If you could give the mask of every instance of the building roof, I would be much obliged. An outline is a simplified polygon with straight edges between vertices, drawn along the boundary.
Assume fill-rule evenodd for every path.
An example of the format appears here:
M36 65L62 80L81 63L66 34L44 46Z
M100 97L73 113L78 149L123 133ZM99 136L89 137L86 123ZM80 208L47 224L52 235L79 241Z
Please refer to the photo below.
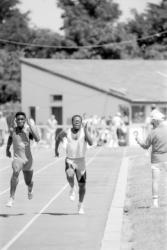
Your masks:
M167 60L160 60L162 61L154 60L155 61L149 60L71 60L43 59L21 59L21 62L30 66L38 69L70 80L76 83L82 84L86 86L118 97L119 98L127 100L127 101L143 103L147 102L151 103L155 103L162 102L167 103Z

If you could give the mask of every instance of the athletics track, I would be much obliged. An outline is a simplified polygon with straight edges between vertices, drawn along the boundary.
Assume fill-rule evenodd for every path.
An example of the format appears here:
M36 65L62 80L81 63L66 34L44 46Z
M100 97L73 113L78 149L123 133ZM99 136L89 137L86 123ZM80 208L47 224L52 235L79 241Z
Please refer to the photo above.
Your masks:
M110 209L120 171L122 160L126 157L125 148L116 148L99 147L89 149L87 156L87 191L85 199L85 215L77 215L77 201L71 202L68 197L69 189L66 180L64 170L64 161L63 157L59 158L55 158L52 150L41 148L34 149L34 197L31 201L27 199L27 189L24 183L22 173L20 179L16 194L15 202L12 208L4 207L9 197L9 184L11 173L11 160L6 158L1 149L0 164L0 249L5 250L9 249L14 250L48 250L52 249L57 250L101 250L105 249L116 250L116 248L109 245L107 247L104 241L108 216Z

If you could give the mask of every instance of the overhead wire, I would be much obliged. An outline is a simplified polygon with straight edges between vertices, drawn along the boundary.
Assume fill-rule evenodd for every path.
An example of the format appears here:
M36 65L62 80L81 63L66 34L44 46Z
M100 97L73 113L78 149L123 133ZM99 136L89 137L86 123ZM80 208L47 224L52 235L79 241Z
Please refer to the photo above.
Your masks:
M135 41L140 41L145 40L156 37L159 37L164 34L167 34L167 29L166 31L158 32L154 34L150 35L135 39L135 40L133 39L122 41L108 43L93 45L79 45L77 46L73 45L71 46L55 45L40 44L32 43L20 42L12 40L4 39L0 38L0 42L3 43L17 45L21 46L38 47L45 48L62 49L71 49L88 48L100 48L106 46L120 44L120 45L123 44L131 43Z

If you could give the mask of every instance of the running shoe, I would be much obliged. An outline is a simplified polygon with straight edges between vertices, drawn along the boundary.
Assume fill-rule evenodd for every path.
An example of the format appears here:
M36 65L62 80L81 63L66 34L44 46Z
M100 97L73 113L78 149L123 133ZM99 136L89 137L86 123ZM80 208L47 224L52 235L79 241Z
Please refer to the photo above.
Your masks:
M33 192L28 192L28 198L30 201L33 197Z
M69 193L69 196L71 201L75 201L76 194L75 193L75 187L71 188L71 189Z
M14 200L11 196L10 198L6 205L8 207L12 207L14 202Z
M85 214L84 207L83 209L83 205L84 204L80 203L78 205L78 214L83 215L81 214Z
M33 197L33 194L32 187L28 187L28 198L30 201Z
M155 198L157 199L153 198L153 203L152 208L158 208L159 207L158 200L159 199Z

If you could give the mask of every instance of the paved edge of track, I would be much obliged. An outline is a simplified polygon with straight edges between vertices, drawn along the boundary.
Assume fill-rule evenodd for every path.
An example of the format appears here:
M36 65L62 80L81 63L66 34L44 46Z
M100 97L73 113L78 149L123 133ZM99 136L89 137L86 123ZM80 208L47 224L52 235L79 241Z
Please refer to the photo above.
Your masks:
M122 225L123 219L123 212L124 204L126 193L127 179L128 175L129 157L125 156L126 152L126 148L124 151L119 174L113 199L111 205L107 220L103 238L102 241L101 250L120 250L121 244Z

